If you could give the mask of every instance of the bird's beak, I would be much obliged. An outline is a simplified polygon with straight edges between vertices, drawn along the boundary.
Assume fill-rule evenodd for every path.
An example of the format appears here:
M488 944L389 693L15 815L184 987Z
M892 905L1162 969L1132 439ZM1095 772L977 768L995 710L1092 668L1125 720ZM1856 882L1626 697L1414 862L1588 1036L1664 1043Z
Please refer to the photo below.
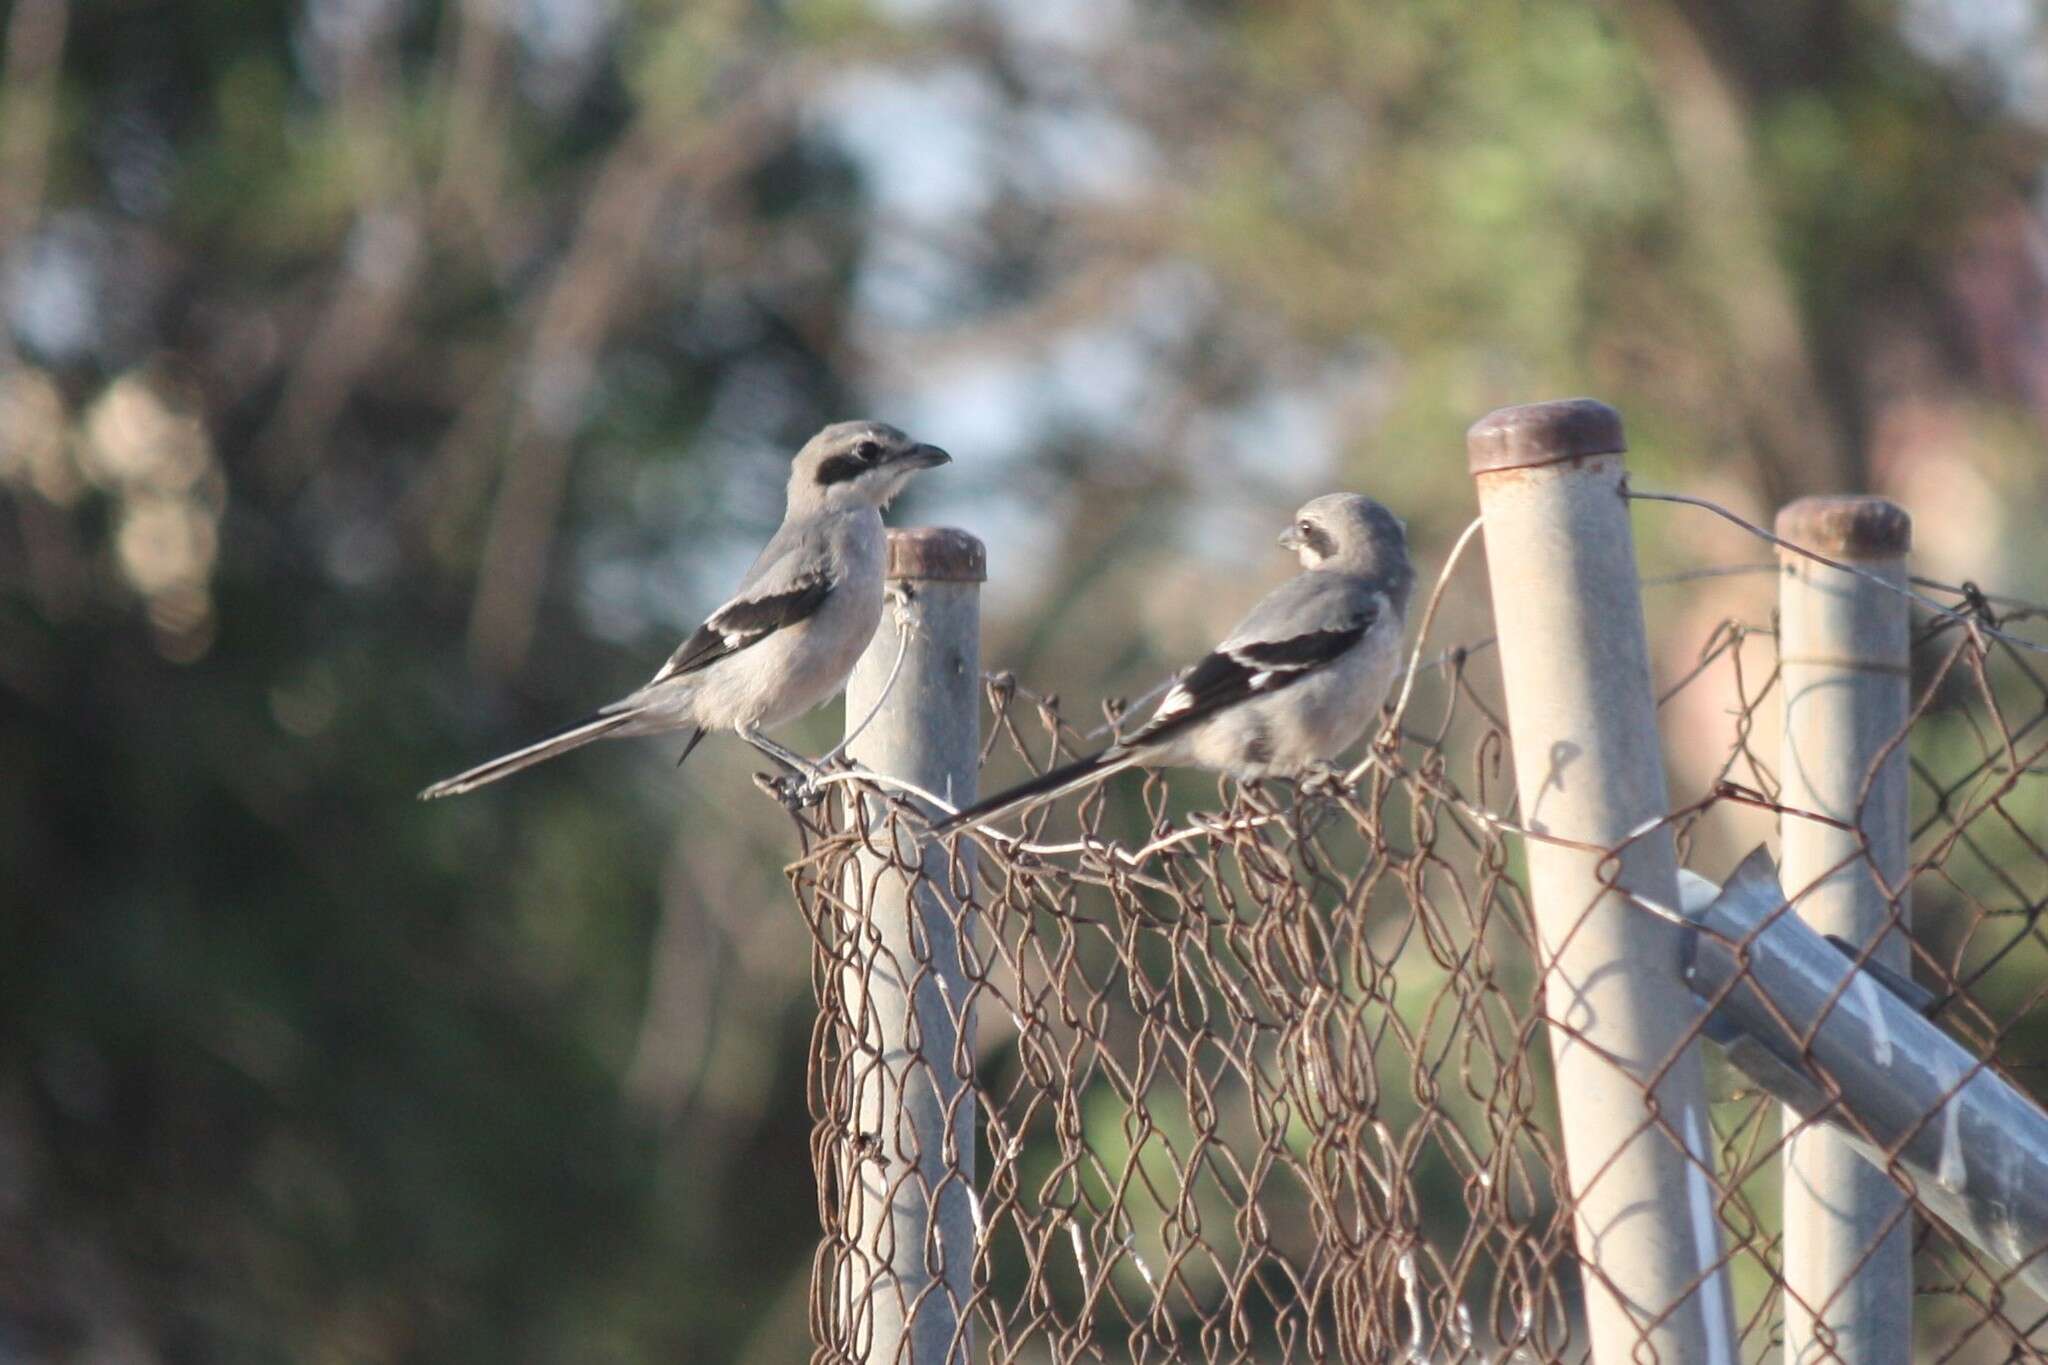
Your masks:
M1298 531L1294 525L1290 524L1277 538L1277 543L1286 550L1294 551L1300 549L1301 541Z
M951 456L944 450L931 444L917 444L908 448L898 458L898 462L914 469L925 469L947 464L951 462Z

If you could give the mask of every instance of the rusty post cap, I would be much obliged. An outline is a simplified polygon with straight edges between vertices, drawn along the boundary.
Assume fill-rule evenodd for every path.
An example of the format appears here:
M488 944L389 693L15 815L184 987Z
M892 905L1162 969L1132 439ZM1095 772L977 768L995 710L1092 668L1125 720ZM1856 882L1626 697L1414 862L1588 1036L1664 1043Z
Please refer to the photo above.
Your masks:
M1627 449L1620 415L1613 407L1592 398L1577 398L1506 407L1487 414L1469 427L1466 439L1470 472L1475 474L1538 466L1594 455L1623 452Z
M1799 498L1778 510L1774 532L1783 539L1834 558L1881 559L1904 557L1911 549L1912 516L1898 503L1877 495L1822 495Z
M949 527L890 528L887 537L886 577L890 579L910 579L977 582L986 581L986 549L978 538L961 529Z

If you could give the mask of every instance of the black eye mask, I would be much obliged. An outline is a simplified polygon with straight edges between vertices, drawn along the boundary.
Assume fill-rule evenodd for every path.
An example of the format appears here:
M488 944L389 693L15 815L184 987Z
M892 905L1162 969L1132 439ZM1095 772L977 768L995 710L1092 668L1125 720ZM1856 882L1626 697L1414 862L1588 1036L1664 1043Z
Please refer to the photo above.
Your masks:
M817 483L821 486L828 486L855 478L874 466L855 455L848 453L835 455L822 462L817 473Z

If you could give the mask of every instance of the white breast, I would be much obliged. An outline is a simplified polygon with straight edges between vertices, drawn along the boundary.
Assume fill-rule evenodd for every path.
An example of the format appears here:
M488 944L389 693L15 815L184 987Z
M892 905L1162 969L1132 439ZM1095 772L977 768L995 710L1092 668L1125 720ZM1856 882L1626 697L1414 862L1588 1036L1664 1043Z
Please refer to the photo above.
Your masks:
M1161 764L1198 766L1231 774L1242 780L1293 775L1314 764L1333 760L1361 738L1380 713L1398 666L1402 631L1399 620L1383 621L1355 646L1312 675L1268 695L1237 706L1200 725L1160 755Z
M840 578L815 615L706 670L693 702L698 723L717 727L774 726L807 712L838 692L879 625L884 598L884 530L878 512L862 507L834 516L823 531Z

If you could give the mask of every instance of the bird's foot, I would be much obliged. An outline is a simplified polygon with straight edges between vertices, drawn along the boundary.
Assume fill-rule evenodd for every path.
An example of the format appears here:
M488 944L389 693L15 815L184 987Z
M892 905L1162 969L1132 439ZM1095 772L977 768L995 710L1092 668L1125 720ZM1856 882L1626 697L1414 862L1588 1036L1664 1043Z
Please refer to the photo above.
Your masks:
M1320 796L1339 797L1349 790L1345 772L1341 767L1327 760L1315 760L1303 768L1296 778L1296 789L1299 795L1305 797Z
M823 801L832 783L829 779L835 775L862 771L860 764L849 756L836 750L800 773L792 775L790 779L804 804L816 804Z
M799 772L775 773L757 771L753 774L755 782L766 794L792 812L821 805L825 798L827 789L810 776Z
M823 798L826 768L768 738L755 728L747 727L739 729L740 737L785 770L781 776L756 775L779 799L793 808L815 804ZM826 756L825 764L829 764L839 757L839 750Z

